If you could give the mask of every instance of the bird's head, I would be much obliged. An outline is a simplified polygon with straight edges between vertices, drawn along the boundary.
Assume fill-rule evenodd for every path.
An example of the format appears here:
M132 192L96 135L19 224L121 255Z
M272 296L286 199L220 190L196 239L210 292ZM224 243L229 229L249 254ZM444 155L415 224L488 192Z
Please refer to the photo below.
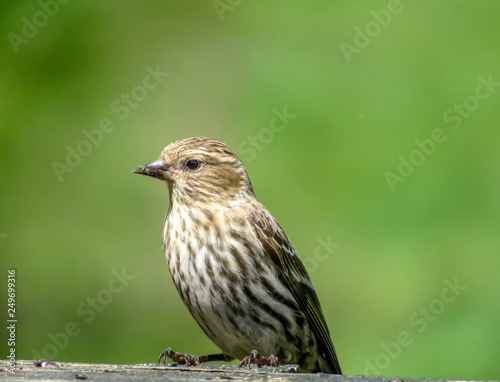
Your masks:
M136 169L132 172L150 176L167 181L172 199L176 198L188 199L193 202L218 201L218 200L229 201L253 194L252 186L246 171L238 157L226 144L210 138L202 137L195 137L181 140L172 143L165 148L158 159Z

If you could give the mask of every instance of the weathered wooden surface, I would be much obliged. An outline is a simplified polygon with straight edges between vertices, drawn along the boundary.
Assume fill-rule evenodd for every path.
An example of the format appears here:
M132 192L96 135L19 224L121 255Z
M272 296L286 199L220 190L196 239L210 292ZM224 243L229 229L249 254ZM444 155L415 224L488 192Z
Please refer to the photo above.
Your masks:
M259 381L302 382L318 381L325 382L366 382L370 381L383 382L438 382L453 381L445 379L389 377L371 376L343 376L323 374L312 374L298 373L298 367L294 365L289 365L277 367L262 367L240 368L236 365L214 364L207 364L195 367L170 364L166 366L155 364L123 365L93 364L61 362L57 362L58 367L35 367L35 361L18 361L13 374L8 372L9 364L7 360L0 360L0 380L13 381L94 381L111 382L148 381L218 381L222 380L241 381Z

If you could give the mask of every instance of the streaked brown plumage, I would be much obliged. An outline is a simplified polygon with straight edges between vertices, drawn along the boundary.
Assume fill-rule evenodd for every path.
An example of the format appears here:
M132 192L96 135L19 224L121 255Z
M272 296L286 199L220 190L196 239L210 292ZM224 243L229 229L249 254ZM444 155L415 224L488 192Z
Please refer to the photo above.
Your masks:
M133 171L167 181L170 195L170 205L165 222L163 241L167 262L175 285L184 303L208 337L221 349L223 354L206 356L192 356L167 349L161 356L171 358L178 362L195 363L232 358L243 359L242 364L271 364L297 363L304 372L342 373L319 301L306 270L281 227L263 205L258 202L246 171L236 154L224 143L209 138L195 137L175 142L166 147L157 160Z

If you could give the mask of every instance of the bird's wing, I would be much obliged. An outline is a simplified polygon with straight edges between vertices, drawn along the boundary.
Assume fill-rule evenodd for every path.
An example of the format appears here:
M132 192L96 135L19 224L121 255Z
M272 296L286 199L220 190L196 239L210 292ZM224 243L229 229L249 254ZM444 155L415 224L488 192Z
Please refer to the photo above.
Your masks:
M277 222L265 208L261 207L252 209L250 216L256 235L262 244L264 249L276 266L280 278L286 284L296 300L299 306L304 313L315 335L319 350L323 357L330 365L334 373L342 374L337 357L321 307L320 303L308 274L303 264L297 254L293 246L282 229Z

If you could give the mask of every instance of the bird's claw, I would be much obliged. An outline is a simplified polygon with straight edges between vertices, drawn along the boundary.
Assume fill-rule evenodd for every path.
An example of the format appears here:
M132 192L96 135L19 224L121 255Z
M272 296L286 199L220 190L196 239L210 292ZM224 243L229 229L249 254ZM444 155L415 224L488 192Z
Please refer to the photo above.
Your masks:
M245 366L249 366L253 364L261 366L277 366L278 364L278 357L273 354L267 357L261 355L256 351L258 350L253 350L250 355L246 356L241 362L239 366L240 367Z
M167 362L167 358L171 359L175 362L179 364L192 365L200 365L200 356L193 355L186 353L178 353L169 348L168 347L165 351L160 354L158 361L161 364L163 358L163 363L165 366Z

